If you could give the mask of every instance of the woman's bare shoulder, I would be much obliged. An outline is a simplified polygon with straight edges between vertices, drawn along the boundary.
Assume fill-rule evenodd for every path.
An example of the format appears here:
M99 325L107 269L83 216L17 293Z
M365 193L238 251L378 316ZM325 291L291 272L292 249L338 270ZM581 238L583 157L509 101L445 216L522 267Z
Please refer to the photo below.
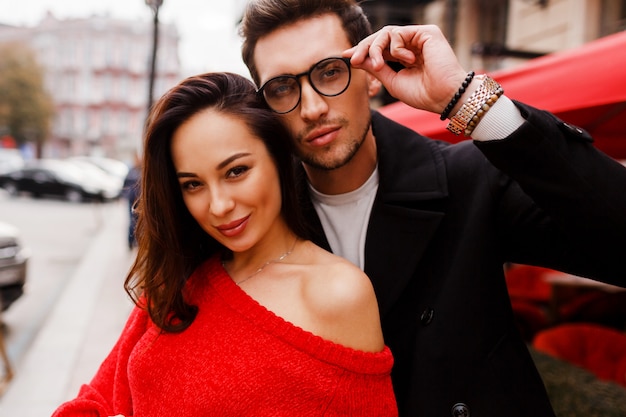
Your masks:
M381 351L384 345L380 328L380 322L378 306L373 287L367 275L349 261L332 254L320 248L321 252L315 254L316 261L306 279L305 294L307 301L331 336L327 337L336 342L356 349L368 351Z
M341 292L337 295L343 295L343 291L359 296L373 296L373 289L370 281L366 274L356 266L350 262L319 247L313 245L312 253L314 254L312 263L314 264L310 278L312 284L317 284L323 287L333 286L332 288Z

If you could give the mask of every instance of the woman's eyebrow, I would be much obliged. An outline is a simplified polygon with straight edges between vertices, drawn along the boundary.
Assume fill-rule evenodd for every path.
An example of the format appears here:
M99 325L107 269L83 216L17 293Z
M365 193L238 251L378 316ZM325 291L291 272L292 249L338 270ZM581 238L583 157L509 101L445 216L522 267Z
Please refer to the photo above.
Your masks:
M238 159L244 157L251 155L251 153L246 152L242 152L233 155L227 158L223 161L217 166L217 170L223 169L225 167L229 164ZM176 174L177 178L183 178L196 177L197 175L193 173L189 172L177 172Z
M196 177L196 175L192 173L184 172L177 172L176 174L177 178L181 178Z
M242 152L243 153L238 153L231 156L226 159L219 164L217 168L222 169L229 164L235 160L252 154L248 153Z

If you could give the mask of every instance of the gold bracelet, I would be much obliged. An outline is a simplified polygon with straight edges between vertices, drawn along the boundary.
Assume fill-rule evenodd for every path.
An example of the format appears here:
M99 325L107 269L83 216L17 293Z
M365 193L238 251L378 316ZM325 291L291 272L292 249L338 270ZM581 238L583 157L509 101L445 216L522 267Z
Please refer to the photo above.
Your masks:
M489 97L485 103L480 107L476 113L472 118L468 124L464 132L465 136L471 136L472 133L477 125L482 119L485 114L495 103L503 93L503 89L500 87L493 95Z
M503 90L499 83L498 83L490 77L485 75L475 77L475 79L482 79L482 83L464 103L460 109L451 119L446 128L454 134L458 135L462 133L469 135L473 130L480 120L497 99L503 94Z

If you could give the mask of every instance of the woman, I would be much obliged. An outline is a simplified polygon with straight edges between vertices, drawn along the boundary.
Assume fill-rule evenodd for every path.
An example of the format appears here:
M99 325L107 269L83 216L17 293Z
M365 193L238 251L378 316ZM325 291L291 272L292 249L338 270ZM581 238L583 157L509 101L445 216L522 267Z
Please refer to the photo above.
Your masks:
M53 416L208 416L397 416L390 375L393 359L382 338L376 301L370 281L358 268L307 241L301 224L288 134L256 94L252 82L230 73L212 73L186 79L162 97L152 112L146 132L137 236L139 252L126 280L126 288L137 304L117 343L89 385L83 385L77 398L61 406Z

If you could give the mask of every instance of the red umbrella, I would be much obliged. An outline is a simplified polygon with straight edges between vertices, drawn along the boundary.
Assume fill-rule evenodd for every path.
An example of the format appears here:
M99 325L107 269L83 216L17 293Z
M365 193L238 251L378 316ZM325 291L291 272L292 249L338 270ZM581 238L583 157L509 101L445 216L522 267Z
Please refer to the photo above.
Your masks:
M496 71L489 74L502 85L507 96L538 108L550 111L565 121L586 129L594 137L596 146L609 155L617 159L626 159L626 30L588 43L576 49L555 53L531 60L524 64L515 68ZM437 114L414 109L402 103L397 102L380 108L381 113L429 137L455 142L463 139L448 132L445 128L447 122L440 121Z

